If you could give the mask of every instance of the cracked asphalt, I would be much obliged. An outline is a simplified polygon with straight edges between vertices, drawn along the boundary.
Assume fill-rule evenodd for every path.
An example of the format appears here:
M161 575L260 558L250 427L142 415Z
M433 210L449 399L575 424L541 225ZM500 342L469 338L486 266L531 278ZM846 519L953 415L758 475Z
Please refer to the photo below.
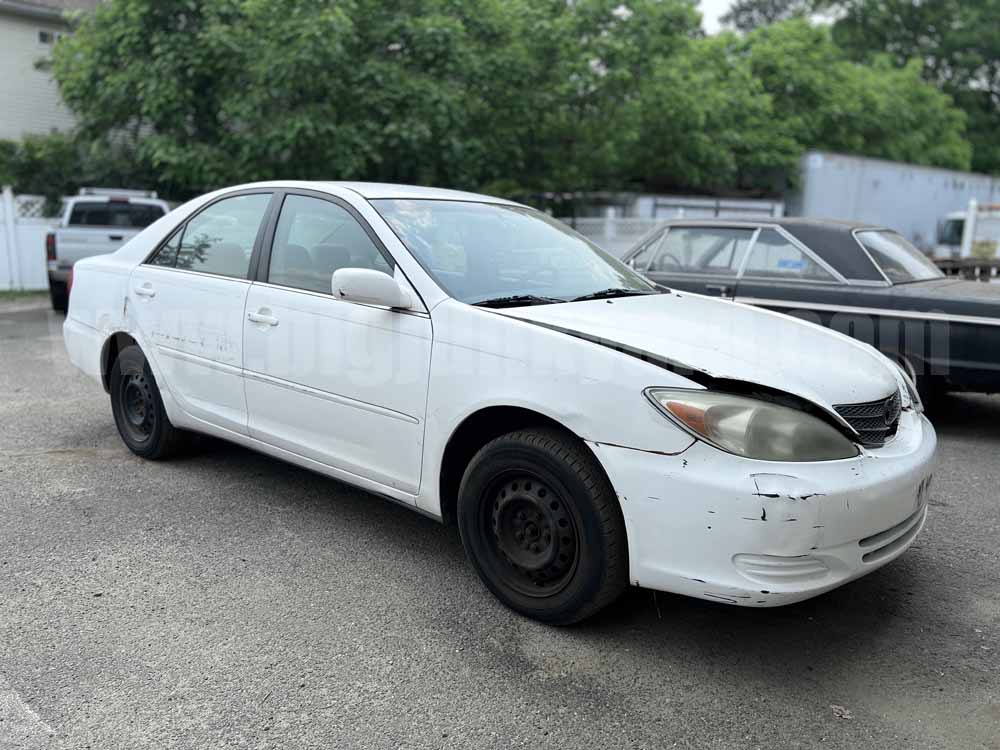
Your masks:
M187 458L152 464L133 457L118 439L104 391L70 366L62 346L61 317L46 309L44 298L0 302L0 748L662 748L1000 748L1000 397L953 396L937 418L940 452L929 521L913 549L891 565L818 599L783 608L754 611L635 589L597 618L573 629L552 629L521 618L492 600L466 563L455 531L348 486L225 443L209 442Z

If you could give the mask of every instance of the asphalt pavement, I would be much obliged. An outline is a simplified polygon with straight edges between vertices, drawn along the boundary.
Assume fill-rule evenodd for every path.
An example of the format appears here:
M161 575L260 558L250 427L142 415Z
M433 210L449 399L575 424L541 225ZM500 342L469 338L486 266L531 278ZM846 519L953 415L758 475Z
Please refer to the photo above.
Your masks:
M0 748L660 748L1000 748L1000 397L952 396L935 419L941 445L929 521L913 548L896 562L854 583L806 603L775 609L745 609L634 589L599 617L568 630L542 626L506 610L487 593L466 563L456 531L338 482L225 443L209 441L185 458L156 464L132 457L119 439L103 389L70 367L63 347L60 317L36 298L0 302Z

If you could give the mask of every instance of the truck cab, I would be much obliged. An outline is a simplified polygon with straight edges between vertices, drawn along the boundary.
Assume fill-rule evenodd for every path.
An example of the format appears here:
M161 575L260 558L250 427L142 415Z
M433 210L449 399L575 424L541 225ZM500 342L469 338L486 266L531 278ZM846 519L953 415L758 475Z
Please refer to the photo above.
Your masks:
M1000 204L981 204L972 199L967 209L948 213L939 224L938 236L933 256L935 260L954 260L965 259L992 260L1000 257Z
M159 199L155 192L119 189L95 188L81 188L78 195L65 198L59 221L46 236L46 254L50 293L53 309L65 313L68 304L69 284L73 265L82 258L114 252L144 228L169 212L170 208L166 201Z

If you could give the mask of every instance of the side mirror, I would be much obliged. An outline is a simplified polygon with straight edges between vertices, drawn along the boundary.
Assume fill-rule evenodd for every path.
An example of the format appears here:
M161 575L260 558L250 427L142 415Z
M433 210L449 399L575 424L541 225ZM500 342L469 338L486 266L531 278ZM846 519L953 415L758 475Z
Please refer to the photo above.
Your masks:
M409 309L412 305L410 294L398 284L395 279L385 273L371 269L351 268L343 268L335 271L332 277L332 293L337 298L367 304L399 309Z

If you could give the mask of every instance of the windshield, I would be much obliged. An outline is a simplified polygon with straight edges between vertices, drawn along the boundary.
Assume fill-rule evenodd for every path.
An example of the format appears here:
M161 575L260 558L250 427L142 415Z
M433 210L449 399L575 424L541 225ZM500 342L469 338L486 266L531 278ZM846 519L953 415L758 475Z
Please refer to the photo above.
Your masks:
M939 236L939 243L945 245L953 245L957 246L961 244L963 230L964 230L964 219L948 219L943 223Z
M493 300L527 304L569 301L580 297L604 293L608 295L655 292L655 287L629 268L561 223L537 211L525 207L461 201L380 199L371 202L426 270L449 295L466 303L475 304Z
M931 260L899 234L889 231L857 231L857 238L869 252L873 260L893 284L940 278L944 275Z

